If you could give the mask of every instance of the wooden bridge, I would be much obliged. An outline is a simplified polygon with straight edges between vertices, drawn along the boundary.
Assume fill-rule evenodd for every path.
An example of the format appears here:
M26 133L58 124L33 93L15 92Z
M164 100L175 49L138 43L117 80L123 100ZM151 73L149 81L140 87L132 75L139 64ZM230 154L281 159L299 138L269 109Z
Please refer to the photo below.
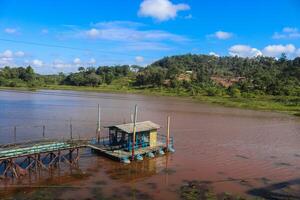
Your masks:
M15 143L4 145L0 145L0 178L11 177L18 178L27 174L30 172L36 172L41 169L49 170L55 167L60 167L61 163L68 165L75 168L78 167L78 163L80 156L79 149L84 148L89 148L94 152L98 153L114 160L121 161L130 158L131 152L121 148L114 149L109 144L109 138L102 138L99 142L95 139L86 140L88 139L77 140L73 139L67 140L50 140L46 139L19 143ZM149 153L161 155L163 150L167 150L164 142L158 142L156 146L140 148L135 151L135 156L145 156Z
M0 146L0 179L8 176L17 178L23 175L25 175L30 171L36 171L41 168L47 170L51 169L53 167L59 167L62 162L69 164L71 166L75 167L77 166L80 154L78 149L87 147L89 141L87 140L46 140L41 140L37 141L33 141L20 143L9 144Z
M134 122L132 123L108 126L109 132L108 137L100 137L100 108L98 104L97 139L81 140L72 139L72 125L70 125L70 129L71 139L67 140L50 140L46 139L35 141L16 143L4 145L0 145L0 178L13 177L17 178L32 171L36 172L40 169L48 170L54 167L59 167L62 162L68 164L72 167L78 166L78 161L80 156L79 151L80 148L91 148L93 151L115 160L125 163L129 163L134 160L143 160L144 156L151 158L155 157L155 155L164 155L166 151L174 152L173 145L173 139L170 135L169 131L170 121L170 117L168 117L167 136L157 134L157 131L161 126L150 121L136 122L137 105L135 108ZM16 128L14 132L16 142ZM44 136L44 128L43 126L43 138Z

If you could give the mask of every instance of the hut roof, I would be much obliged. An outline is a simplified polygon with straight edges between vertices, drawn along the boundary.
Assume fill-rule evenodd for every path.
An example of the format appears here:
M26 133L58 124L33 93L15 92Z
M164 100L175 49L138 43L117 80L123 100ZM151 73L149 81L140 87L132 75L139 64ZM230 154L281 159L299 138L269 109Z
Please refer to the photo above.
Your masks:
M158 129L160 128L160 125L154 123L150 121L146 121L142 122L137 122L136 125L136 132L148 131ZM125 124L109 126L106 128L112 128L114 127L119 129L127 133L133 133L133 123L129 123Z

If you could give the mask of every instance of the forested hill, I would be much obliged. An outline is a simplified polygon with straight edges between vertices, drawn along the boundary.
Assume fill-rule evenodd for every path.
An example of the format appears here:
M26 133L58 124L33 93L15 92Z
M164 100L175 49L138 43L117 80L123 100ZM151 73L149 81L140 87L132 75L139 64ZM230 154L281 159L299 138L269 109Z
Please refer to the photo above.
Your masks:
M183 86L187 88L209 88L213 87L217 89L227 88L231 89L234 88L241 91L241 92L264 93L272 95L300 95L300 57L296 58L292 60L288 60L285 55L278 59L267 57L246 58L236 57L220 57L204 55L193 55L189 54L186 55L167 57L155 62L146 68L137 78L137 83L140 85L154 84L159 85L167 85L170 87L174 87Z
M263 95L300 96L300 57L290 60L283 54L280 59L265 57L246 58L234 57L220 57L204 55L196 55L188 54L178 56L166 57L146 67L124 65L118 66L100 66L96 68L90 67L86 68L80 67L77 72L66 74L61 73L57 75L42 75L36 74L30 66L25 68L21 67L15 68L5 67L0 69L0 86L17 87L41 87L49 85L63 85L86 86L97 87L103 85L117 85L123 88L163 88L177 93L184 92L193 95L222 96Z
M157 61L153 63L150 67L160 67L168 70L170 76L185 72L186 71L193 71L194 73L203 74L209 77L214 76L221 76L244 77L254 79L257 77L262 78L262 77L280 80L285 79L286 81L287 78L300 80L300 57L296 58L293 60L287 60L284 55L278 60L268 57L245 58L237 57L221 57L202 55L184 55L178 56L167 57Z

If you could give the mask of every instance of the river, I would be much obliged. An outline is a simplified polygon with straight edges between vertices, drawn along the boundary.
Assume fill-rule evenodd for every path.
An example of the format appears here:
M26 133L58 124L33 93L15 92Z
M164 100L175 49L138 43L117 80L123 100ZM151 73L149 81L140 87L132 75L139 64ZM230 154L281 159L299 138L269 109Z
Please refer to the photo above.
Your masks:
M276 190L291 190L296 193L300 191L300 118L279 113L247 110L217 106L179 98L144 96L140 95L63 91L55 91L42 90L34 92L10 91L0 91L0 144L14 142L14 126L16 126L17 141L21 141L42 138L42 125L46 127L45 136L51 138L70 138L70 123L73 128L73 138L85 138L94 137L97 123L97 104L101 105L101 118L102 134L106 133L104 126L129 122L134 109L134 104L138 104L138 121L150 120L161 125L160 134L166 134L166 116L171 115L171 134L175 141L175 153L167 156L151 159L129 165L124 165L93 154L87 149L81 151L80 167L81 173L80 178L71 171L65 170L54 175L29 178L25 177L21 180L1 183L0 194L9 196L20 195L20 188L24 190L23 196L30 195L39 190L56 192L57 198L66 199L92 199L96 197L108 197L120 199L180 199L179 192L180 186L187 181L196 180L209 183L218 192L228 192L248 197L263 189L276 193ZM280 183L285 183L284 187L275 187ZM11 189L17 188L13 193L7 194Z

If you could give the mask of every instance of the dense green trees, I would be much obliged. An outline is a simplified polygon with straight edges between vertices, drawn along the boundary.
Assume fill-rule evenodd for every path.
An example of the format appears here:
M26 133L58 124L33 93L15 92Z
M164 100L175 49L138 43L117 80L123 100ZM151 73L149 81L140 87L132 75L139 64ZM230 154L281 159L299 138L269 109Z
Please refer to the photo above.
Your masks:
M29 66L25 68L21 67L15 68L5 67L0 69L0 86L7 86L12 87L27 86L31 87L47 85L63 85L86 86L96 87L103 84L116 84L122 82L123 85L134 87L141 87L164 88L179 93L183 91L192 95L224 96L239 97L241 96L246 97L258 95L271 95L300 96L300 57L290 60L283 55L278 59L267 57L244 58L236 57L220 57L204 55L198 55L188 54L179 56L165 57L144 68L137 66L122 65L114 66L101 66L97 68L87 67L89 68L80 67L77 72L71 73L67 75L61 73L57 75L41 75L34 73L33 69Z
M32 67L29 66L25 68L21 67L16 68L4 67L4 68L0 70L0 84L1 86L5 86L14 87L27 85L28 86L34 86L32 85L36 83L36 75Z
M276 95L287 95L300 96L300 57L293 60L288 60L285 55L278 59L267 57L244 58L238 57L221 57L202 55L195 55L189 54L187 55L167 57L155 62L140 72L136 82L139 85L147 85L151 84L154 86L161 85L168 80L172 83L164 86L169 87L180 87L184 89L193 88L191 93L199 93L199 91L195 92L195 88L201 92L206 91L207 95L211 96L225 94L236 97L240 96L244 93ZM189 81L185 80L188 78L181 78L184 74L189 75ZM152 77L161 77L161 79L155 79Z
M163 85L164 81L166 78L166 70L160 67L148 67L140 73L137 74L136 83L136 85L140 86L141 85L146 85L159 86Z
M65 79L62 83L68 85L83 86L91 86L95 87L104 83L107 84L111 84L113 80L118 78L123 77L129 76L132 72L130 69L130 66L126 65L121 65L123 66L115 66L111 67L107 66L101 66L96 69L91 67L85 69L84 67L80 67L78 68L78 72L69 74Z
M113 80L123 77L129 77L134 76L134 74L142 68L138 66L132 66L124 65L119 66L112 66L114 67L106 66L101 66L97 68L87 67L89 68L79 67L77 72L71 73L67 75L60 73L57 75L40 75L35 73L32 67L29 66L25 68L21 67L16 68L12 68L8 67L0 68L0 86L15 87L30 87L50 85L62 85L87 86L91 86L95 87L102 84L111 84Z

